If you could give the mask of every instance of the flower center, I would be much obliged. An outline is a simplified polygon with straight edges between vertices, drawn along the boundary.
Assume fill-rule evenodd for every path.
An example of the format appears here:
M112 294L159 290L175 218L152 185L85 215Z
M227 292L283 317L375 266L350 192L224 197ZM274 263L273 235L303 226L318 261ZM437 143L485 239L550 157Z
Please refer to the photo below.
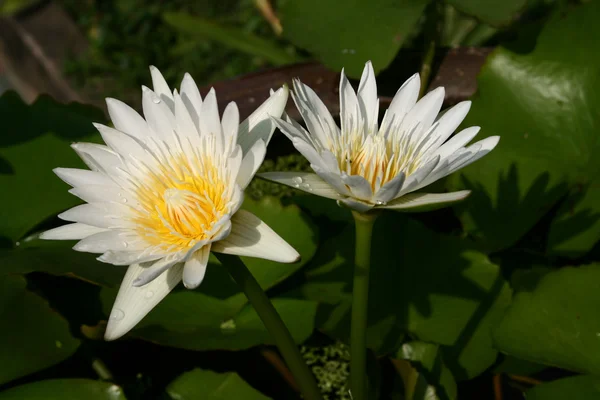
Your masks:
M159 170L150 172L136 193L141 207L135 219L140 235L152 245L158 246L167 251L177 251L192 247L200 241L212 239L221 224L217 224L229 211L226 186L218 170L208 158L190 160L185 156L179 156L173 162L163 163Z

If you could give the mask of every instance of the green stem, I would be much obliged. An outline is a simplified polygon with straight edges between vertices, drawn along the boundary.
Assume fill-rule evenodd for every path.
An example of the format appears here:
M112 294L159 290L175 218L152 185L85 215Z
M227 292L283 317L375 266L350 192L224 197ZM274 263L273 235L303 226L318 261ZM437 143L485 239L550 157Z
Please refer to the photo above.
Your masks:
M369 275L371 251L371 240L373 227L377 214L373 213L364 214L353 211L356 232L355 253L355 262L353 288L353 300L352 305L350 350L351 354L350 367L350 387L353 400L367 400L367 387L366 364L367 353L366 336L368 305Z
M239 257L217 253L216 255L219 260L228 271L231 276L244 292L269 332L282 355L287 365L295 379L305 400L322 400L321 394L314 377L306 364L286 326L267 296L254 277L243 263Z

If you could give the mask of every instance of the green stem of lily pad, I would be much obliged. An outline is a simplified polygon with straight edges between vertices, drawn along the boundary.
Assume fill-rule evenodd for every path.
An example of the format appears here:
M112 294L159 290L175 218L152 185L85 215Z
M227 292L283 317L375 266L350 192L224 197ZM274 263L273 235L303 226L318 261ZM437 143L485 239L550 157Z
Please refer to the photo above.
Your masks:
M216 256L243 291L254 308L272 337L296 381L305 400L322 400L322 396L312 373L306 364L288 329L266 294L254 277L239 257L225 254L217 253Z
M353 282L350 351L351 356L350 365L350 387L353 400L366 400L368 395L367 390L367 379L366 370L367 348L366 337L368 306L368 299L372 234L374 223L378 214L374 213L360 213L353 211L356 233L354 278Z

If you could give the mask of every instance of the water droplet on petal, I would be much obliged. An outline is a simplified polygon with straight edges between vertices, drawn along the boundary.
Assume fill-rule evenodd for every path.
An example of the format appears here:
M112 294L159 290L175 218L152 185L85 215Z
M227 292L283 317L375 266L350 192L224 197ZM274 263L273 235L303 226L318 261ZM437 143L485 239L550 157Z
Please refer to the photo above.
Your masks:
M383 206L381 205L386 205L387 203L383 201L376 201L376 205Z
M295 185L294 183L294 187L296 188L299 188L300 186L300 185L296 183Z
M128 247L128 243L124 241L123 244L122 242L123 247L127 248Z
M152 103L159 104L161 103L161 99L157 96L153 96L152 101L154 102Z
M294 183L297 184L301 184L303 181L304 180L300 177L294 177L293 180Z
M122 198L122 202L125 203L127 203L128 199L127 201L127 198Z
M230 320L223 321L220 326L222 333L226 334L230 334L235 333L237 327L235 321L232 319L228 319Z
M111 312L110 319L113 320L118 321L122 320L125 316L125 313L120 309L116 308Z
M148 291L145 293L145 297L148 299L153 297L154 293L153 291Z

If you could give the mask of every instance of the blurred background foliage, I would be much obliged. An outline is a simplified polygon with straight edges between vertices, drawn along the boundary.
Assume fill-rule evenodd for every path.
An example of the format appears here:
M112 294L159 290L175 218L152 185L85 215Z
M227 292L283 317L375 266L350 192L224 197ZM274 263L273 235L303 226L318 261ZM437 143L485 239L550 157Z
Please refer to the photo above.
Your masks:
M374 60L380 95L392 96L406 77L420 70L426 91L437 85L445 58L456 48L485 59L470 77L460 58L451 69L450 85L477 79L477 93L470 92L473 107L464 125L482 125L481 136L501 135L500 146L484 159L435 185L436 191L470 188L472 196L456 208L415 215L389 214L376 224L369 329L371 398L397 400L495 399L507 400L600 399L600 194L598 190L600 113L599 1L567 0L347 0L239 0L58 0L88 42L85 53L69 56L62 73L91 104L111 95L139 107L140 85L149 85L148 65L157 65L173 87L187 70L201 86L263 70L260 79L279 78L274 68L315 61L357 79L366 60ZM73 243L41 242L38 233L61 223L55 215L79 202L52 172L52 167L84 167L68 144L77 141L100 141L90 122L107 122L102 110L92 105L64 104L44 95L29 105L14 92L0 96L0 267L0 399L298 399L293 383L255 312L215 259L211 259L205 281L197 291L176 289L123 340L107 343L101 340L105 322L125 269L97 262L93 255L71 251ZM354 231L349 213L332 202L255 179L248 189L244 207L258 215L300 251L303 262L289 266L249 259L245 260L273 301L302 349L327 399L347 399L347 347ZM276 133L262 170L307 170L310 166ZM32 0L0 1L0 39L4 21L35 13L43 2ZM266 96L255 87L249 95Z

